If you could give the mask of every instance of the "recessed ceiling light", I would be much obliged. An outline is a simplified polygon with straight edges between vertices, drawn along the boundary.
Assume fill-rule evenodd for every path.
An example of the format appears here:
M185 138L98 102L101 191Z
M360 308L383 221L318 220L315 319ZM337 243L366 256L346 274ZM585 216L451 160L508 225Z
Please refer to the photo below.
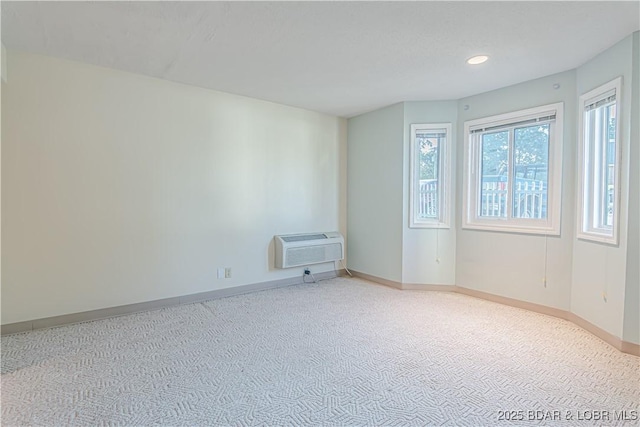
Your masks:
M467 61L468 64L473 65L477 65L483 63L488 60L488 56L484 55L479 55L469 58Z

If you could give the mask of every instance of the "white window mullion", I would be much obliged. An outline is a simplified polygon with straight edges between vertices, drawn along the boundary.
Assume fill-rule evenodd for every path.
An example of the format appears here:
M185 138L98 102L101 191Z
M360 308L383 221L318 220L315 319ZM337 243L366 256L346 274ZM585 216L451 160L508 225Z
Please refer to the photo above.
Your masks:
M608 148L607 135L608 125L606 122L606 109L598 109L599 117L598 122L600 125L600 132L598 133L599 139L599 149L601 153L600 172L600 179L601 183L600 188L600 192L599 227L608 228L606 225L607 212L608 208L608 181L607 177L608 175L607 154Z
M439 225L445 223L445 218L448 214L446 204L444 200L446 196L445 192L445 188L448 184L444 173L443 160L446 156L446 151L448 147L450 135L448 133L442 142L440 142L437 154L436 164L438 169L437 174L439 184L437 188L438 208L438 212L437 216Z
M508 135L508 156L507 177L508 175L506 196L505 200L506 204L506 219L509 220L513 219L513 195L516 189L515 168L515 158L514 135L514 129L510 128Z
M595 116L594 143L594 151L595 155L594 160L594 179L595 183L594 190L594 202L595 202L593 210L594 216L594 228L598 228L602 223L602 204L605 184L603 172L605 159L603 155L602 138L602 109L595 109Z
M473 186L472 184L473 194L471 197L475 202L474 216L480 216L482 209L482 192L481 188L482 184L481 174L482 168L482 155L481 138L480 134L473 135L473 145L472 164L475 169L473 175Z
M597 189L597 180L593 173L590 173L584 181L586 183L583 195L585 199L585 210L586 226L584 231L587 232L596 228L597 224L597 220L593 214L593 207L595 204ZM585 141L584 146L585 150L584 165L584 170L594 170L593 163L595 158L596 158L594 154L596 150L595 143L595 120L590 117L595 116L595 111L585 112L585 117L589 120L588 125L585 131Z

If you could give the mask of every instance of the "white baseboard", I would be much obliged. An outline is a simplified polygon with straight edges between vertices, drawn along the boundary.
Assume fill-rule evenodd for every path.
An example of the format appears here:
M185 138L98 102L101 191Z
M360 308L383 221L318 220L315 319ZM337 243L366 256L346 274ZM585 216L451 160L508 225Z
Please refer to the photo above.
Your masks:
M462 287L455 285L430 285L408 284L397 282L356 271L351 270L354 276L379 284L392 287L401 290L415 290L450 291L460 293L469 296L535 312L567 320L573 323L599 338L620 351L631 355L640 356L640 344L637 344L625 341L602 329L575 314L568 311L542 305L519 300Z
M295 285L304 283L301 277L294 277L285 279L238 286L199 293L151 301L68 314L1 325L0 331L1 335L5 335L30 331L107 318L120 316L134 313L164 308L179 305L199 302L265 290ZM345 275L344 270L314 273L315 280L323 280Z

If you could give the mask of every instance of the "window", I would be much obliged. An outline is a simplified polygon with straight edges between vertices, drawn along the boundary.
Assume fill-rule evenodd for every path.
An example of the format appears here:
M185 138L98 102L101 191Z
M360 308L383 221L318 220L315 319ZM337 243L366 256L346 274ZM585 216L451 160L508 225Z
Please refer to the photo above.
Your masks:
M580 182L579 187L578 230L576 235L580 238L614 244L618 244L619 175L620 153L619 113L621 77L581 96L579 100L580 118L579 171Z
M411 124L411 151L410 212L410 228L449 228L450 184L450 147L451 123L443 124Z
M563 103L558 103L465 122L465 169L463 211L463 228L542 234L560 234L560 211Z

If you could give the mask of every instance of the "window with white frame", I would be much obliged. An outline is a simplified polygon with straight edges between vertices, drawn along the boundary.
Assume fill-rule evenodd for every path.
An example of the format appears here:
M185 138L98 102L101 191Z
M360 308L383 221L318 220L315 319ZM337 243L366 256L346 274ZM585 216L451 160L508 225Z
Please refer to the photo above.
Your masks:
M579 238L614 244L618 243L619 178L620 152L620 133L619 126L621 78L618 78L579 97L580 125L579 163L578 224L577 236Z
M463 211L463 228L554 235L560 234L560 214L561 196L563 103L557 103L465 122L465 155Z
M410 160L411 164L410 199L410 228L449 228L450 194L450 177L451 167L450 153L451 123L442 123L438 124L411 124L411 149Z

